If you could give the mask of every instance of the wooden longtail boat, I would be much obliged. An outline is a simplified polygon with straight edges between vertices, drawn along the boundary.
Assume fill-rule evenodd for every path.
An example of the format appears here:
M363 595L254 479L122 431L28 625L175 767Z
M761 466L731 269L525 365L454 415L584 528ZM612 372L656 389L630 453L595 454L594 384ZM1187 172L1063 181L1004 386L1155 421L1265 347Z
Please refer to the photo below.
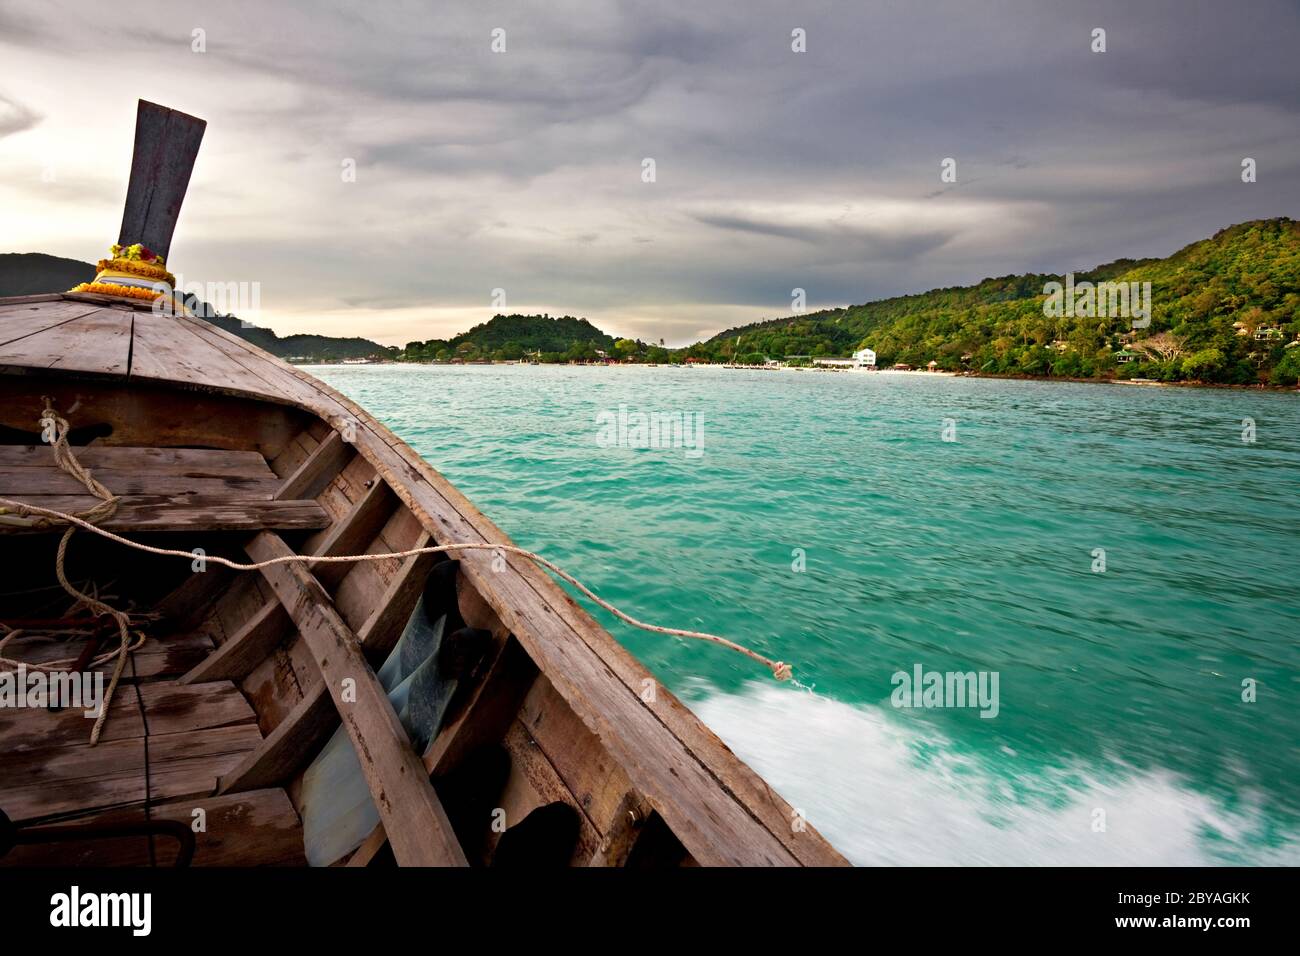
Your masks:
M316 379L196 316L158 314L149 302L80 292L0 299L0 497L76 515L101 502L57 464L41 420L47 407L66 420L73 457L119 499L97 526L143 544L194 553L194 561L143 553L83 529L72 533L64 566L71 585L127 612L146 641L130 654L95 745L81 708L0 707L0 865L629 865L841 865L842 857L545 573L527 558L481 550L329 564L282 563L240 573L203 559L383 553L458 542L509 545L509 539L413 450L356 404ZM0 519L0 636L10 636L0 655L32 664L61 660L65 672L109 674L116 665L117 633L78 608L54 573L66 524L47 525L12 510ZM202 132L202 121L142 102L121 239L166 254Z

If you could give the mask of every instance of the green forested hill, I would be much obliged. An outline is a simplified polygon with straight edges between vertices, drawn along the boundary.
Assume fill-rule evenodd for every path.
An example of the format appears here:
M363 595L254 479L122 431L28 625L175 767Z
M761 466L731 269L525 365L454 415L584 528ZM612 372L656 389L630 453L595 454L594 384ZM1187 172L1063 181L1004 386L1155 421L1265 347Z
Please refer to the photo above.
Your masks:
M1151 282L1151 320L1149 328L1133 330L1130 319L1044 315L1044 284L1064 281L1063 275L1024 275L987 279L975 286L944 289L760 323L730 330L685 350L685 354L715 360L761 355L846 355L863 345L877 351L879 364L906 363L919 367L933 360L947 370L969 369L989 373L1080 377L1129 376L1242 384L1263 381L1293 385L1300 376L1300 346L1286 348L1300 336L1300 224L1286 217L1233 225L1164 259L1122 260L1074 276L1076 281ZM1135 354L1135 362L1119 363L1125 352Z
M322 362L328 362L351 358L392 358L397 350L360 337L337 337L312 334L297 334L281 336L269 329L245 324L234 316L204 315L201 302L191 304L197 314L225 330L246 340L278 357L289 359L305 359Z
M591 325L587 320L568 316L553 318L548 315L496 315L489 321L447 340L437 339L407 343L402 356L408 360L491 359L520 359L526 354L540 353L544 361L596 359L596 349L611 351L616 339Z

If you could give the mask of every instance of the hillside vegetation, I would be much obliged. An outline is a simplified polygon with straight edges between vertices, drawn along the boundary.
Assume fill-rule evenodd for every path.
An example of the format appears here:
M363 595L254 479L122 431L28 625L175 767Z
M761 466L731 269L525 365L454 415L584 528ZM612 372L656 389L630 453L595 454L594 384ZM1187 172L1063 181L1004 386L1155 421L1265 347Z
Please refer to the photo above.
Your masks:
M614 352L617 341L582 318L511 314L495 316L490 320L452 338L409 342L402 352L402 358L412 361L489 360L517 360L527 356L550 362L596 360L598 351Z
M1130 319L1044 315L1045 284L1065 281L1064 276L1031 274L987 279L974 286L947 288L855 306L772 320L729 330L684 350L685 354L711 361L795 355L846 356L862 346L876 350L879 365L899 363L922 366L934 360L944 370L968 369L983 373L1073 377L1141 376L1166 381L1187 380L1239 384L1259 382L1294 385L1300 377L1300 346L1287 347L1300 336L1300 224L1288 218L1242 222L1162 259L1120 260L1074 276L1076 282L1151 282L1151 320L1148 328L1133 329Z
M190 303L199 316L281 358L304 361L331 362L351 358L393 358L398 350L361 337L336 337L312 334L297 334L281 336L269 329L245 324L238 318L224 315L208 316L203 313L201 303Z

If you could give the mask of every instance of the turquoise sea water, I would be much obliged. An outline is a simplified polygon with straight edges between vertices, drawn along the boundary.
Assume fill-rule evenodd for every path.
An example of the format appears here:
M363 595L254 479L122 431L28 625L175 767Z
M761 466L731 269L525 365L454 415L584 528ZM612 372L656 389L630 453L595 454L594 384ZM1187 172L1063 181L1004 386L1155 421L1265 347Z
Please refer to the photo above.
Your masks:
M906 376L664 368L325 366L309 370L365 405L437 467L522 546L540 551L633 615L652 622L724 634L794 665L798 685L777 685L753 662L717 647L639 632L598 611L595 616L856 863L1192 864L1300 862L1300 608L1296 595L1300 549L1300 395ZM896 708L891 675L925 671L997 672L999 708L990 720L972 708ZM701 450L610 446L600 414L680 412L701 422ZM1244 680L1255 681L1257 700L1242 701ZM1256 441L1242 442L1245 418L1255 423ZM1096 574L1094 549L1104 549L1106 570Z

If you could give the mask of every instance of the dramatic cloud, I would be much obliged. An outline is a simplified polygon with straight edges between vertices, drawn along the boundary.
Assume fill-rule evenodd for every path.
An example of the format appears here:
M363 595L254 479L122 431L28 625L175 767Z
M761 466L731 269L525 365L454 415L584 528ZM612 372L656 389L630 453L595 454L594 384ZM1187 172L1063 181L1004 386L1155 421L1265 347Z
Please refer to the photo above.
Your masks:
M678 345L733 324L785 314L797 286L815 309L1018 272L1081 269L1122 256L1164 255L1233 222L1300 210L1300 17L1289 0L1234 5L1190 0L971 4L962 0L795 5L774 2L512 3L324 2L287 10L276 4L178 1L153 7L145 19L105 17L101 3L0 3L0 251L40 251L92 260L117 236L138 96L201 116L210 124L171 254L185 280L260 281L264 323L277 330L366 335L391 344L449 334L491 317L493 289L505 289L508 310L583 315L610 331ZM1257 159L1259 182L1240 182L1241 160ZM956 159L957 182L940 181L941 160ZM1107 52L1091 52L1093 28L1106 29ZM806 30L807 53L791 51L793 29ZM642 182L643 159L655 159L655 182ZM505 53L491 51L496 28L505 30ZM344 160L356 161L356 182L342 180Z

